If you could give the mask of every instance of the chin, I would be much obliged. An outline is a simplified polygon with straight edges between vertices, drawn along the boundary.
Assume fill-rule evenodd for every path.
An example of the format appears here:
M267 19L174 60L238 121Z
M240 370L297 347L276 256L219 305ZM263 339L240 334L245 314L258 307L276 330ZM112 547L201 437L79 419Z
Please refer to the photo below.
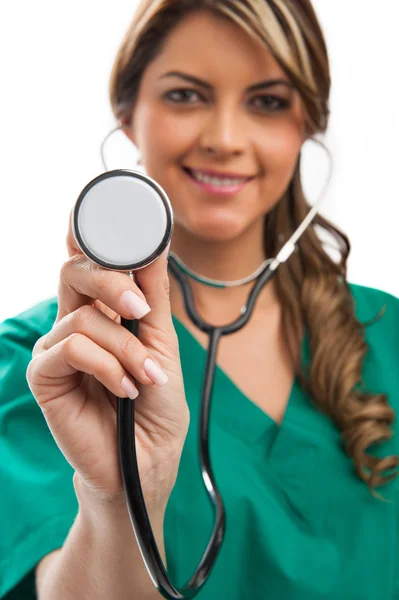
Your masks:
M212 242L227 242L240 236L244 229L242 220L240 223L229 221L219 222L215 220L207 219L209 220L204 220L200 223L192 224L188 229L197 237Z
M251 213L243 211L243 207L209 207L204 208L197 205L191 206L179 206L175 204L174 209L175 221L177 225L188 232L195 237L212 241L229 241L240 236L251 227ZM252 216L254 223L260 217L256 214Z

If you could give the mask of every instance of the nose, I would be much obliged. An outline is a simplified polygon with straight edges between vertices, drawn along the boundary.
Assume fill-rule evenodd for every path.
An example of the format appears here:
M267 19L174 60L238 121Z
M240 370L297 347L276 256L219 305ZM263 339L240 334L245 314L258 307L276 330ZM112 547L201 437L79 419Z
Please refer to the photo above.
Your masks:
M246 141L245 127L241 121L237 110L229 104L222 106L215 106L207 115L206 121L202 123L202 127L200 139L200 147L203 152L207 154L211 153L220 156L229 156L233 155L237 156L243 153L245 149Z

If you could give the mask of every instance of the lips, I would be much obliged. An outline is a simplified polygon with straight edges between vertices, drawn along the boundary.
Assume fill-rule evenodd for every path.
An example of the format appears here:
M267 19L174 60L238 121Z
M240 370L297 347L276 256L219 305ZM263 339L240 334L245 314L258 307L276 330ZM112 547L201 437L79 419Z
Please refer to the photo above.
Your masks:
M213 197L222 197L233 196L242 190L248 183L248 178L238 180L237 182L215 183L202 181L198 179L192 174L191 169L183 167L183 170L191 183L192 182L196 188L207 194L209 194Z
M204 169L194 169L184 166L183 168L189 175L193 176L193 172L196 173L205 175L216 178L223 179L227 179L240 180L244 182L254 178L254 176L250 176L236 173L228 172L221 172Z

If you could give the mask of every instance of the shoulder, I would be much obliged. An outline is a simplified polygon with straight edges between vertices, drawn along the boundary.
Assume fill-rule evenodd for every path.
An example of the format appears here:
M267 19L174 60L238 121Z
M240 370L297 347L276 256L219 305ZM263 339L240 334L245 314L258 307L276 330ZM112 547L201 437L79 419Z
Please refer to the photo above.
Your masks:
M374 368L378 363L380 369L386 368L393 375L399 362L399 298L388 292L380 289L349 283L349 287L353 298L356 318L364 327L365 340L368 345L368 357L374 359ZM364 367L370 366L367 360Z
M399 416L399 298L392 294L380 289L350 283L349 285L355 303L357 319L365 326L364 337L367 344L367 351L362 360L362 377L363 389L374 394L384 394L389 405L394 409L395 413ZM396 416L393 428L394 435L391 439L387 439L384 444L378 442L372 446L372 454L382 457L399 454L398 442L396 434Z
M361 324L365 326L365 339L369 347L369 353L374 354L379 354L379 359L392 369L393 364L398 364L399 360L399 298L389 292L379 289L351 283L348 284L353 297L356 317Z
M0 322L0 409L5 406L10 398L16 398L19 394L24 395L29 393L25 375L28 365L32 358L32 351L36 341L51 329L56 318L58 306L57 298L50 298L33 305L24 311Z
M56 318L58 307L58 302L57 297L53 297L44 300L30 307L18 314L10 317L0 322L0 338L1 342L16 342L21 341L31 342L46 334L52 327Z
M395 324L399 328L399 298L389 292L375 288L348 282L348 285L354 302L357 319L363 323L371 321L381 313L382 318L381 323L388 324Z
M57 298L49 298L0 323L0 421L3 415L3 410L11 410L13 403L18 402L18 398L23 396L29 398L30 392L26 379L26 370L32 358L32 350L37 340L48 332L52 327L57 315L57 309L58 303Z
M385 392L388 396L391 404L395 410L399 410L399 305L399 298L392 294L380 289L350 283L349 285L354 300L356 316L359 322L365 326L364 331L365 341L367 345L367 351L363 359L363 366L362 377L367 389L376 393Z

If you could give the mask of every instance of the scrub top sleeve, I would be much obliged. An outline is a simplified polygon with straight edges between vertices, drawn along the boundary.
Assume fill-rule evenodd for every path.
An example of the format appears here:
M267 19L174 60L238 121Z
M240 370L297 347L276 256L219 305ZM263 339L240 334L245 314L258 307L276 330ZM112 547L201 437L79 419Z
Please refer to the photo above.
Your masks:
M26 371L32 356L32 349L37 340L51 328L54 319L49 317L49 310L55 307L48 301L23 314L0 323L0 513L1 517L0 548L0 598L9 600L36 599L34 570L38 562L50 552L62 546L77 515L78 505L73 484L73 470L59 449L48 427L41 410L31 392L26 379Z

